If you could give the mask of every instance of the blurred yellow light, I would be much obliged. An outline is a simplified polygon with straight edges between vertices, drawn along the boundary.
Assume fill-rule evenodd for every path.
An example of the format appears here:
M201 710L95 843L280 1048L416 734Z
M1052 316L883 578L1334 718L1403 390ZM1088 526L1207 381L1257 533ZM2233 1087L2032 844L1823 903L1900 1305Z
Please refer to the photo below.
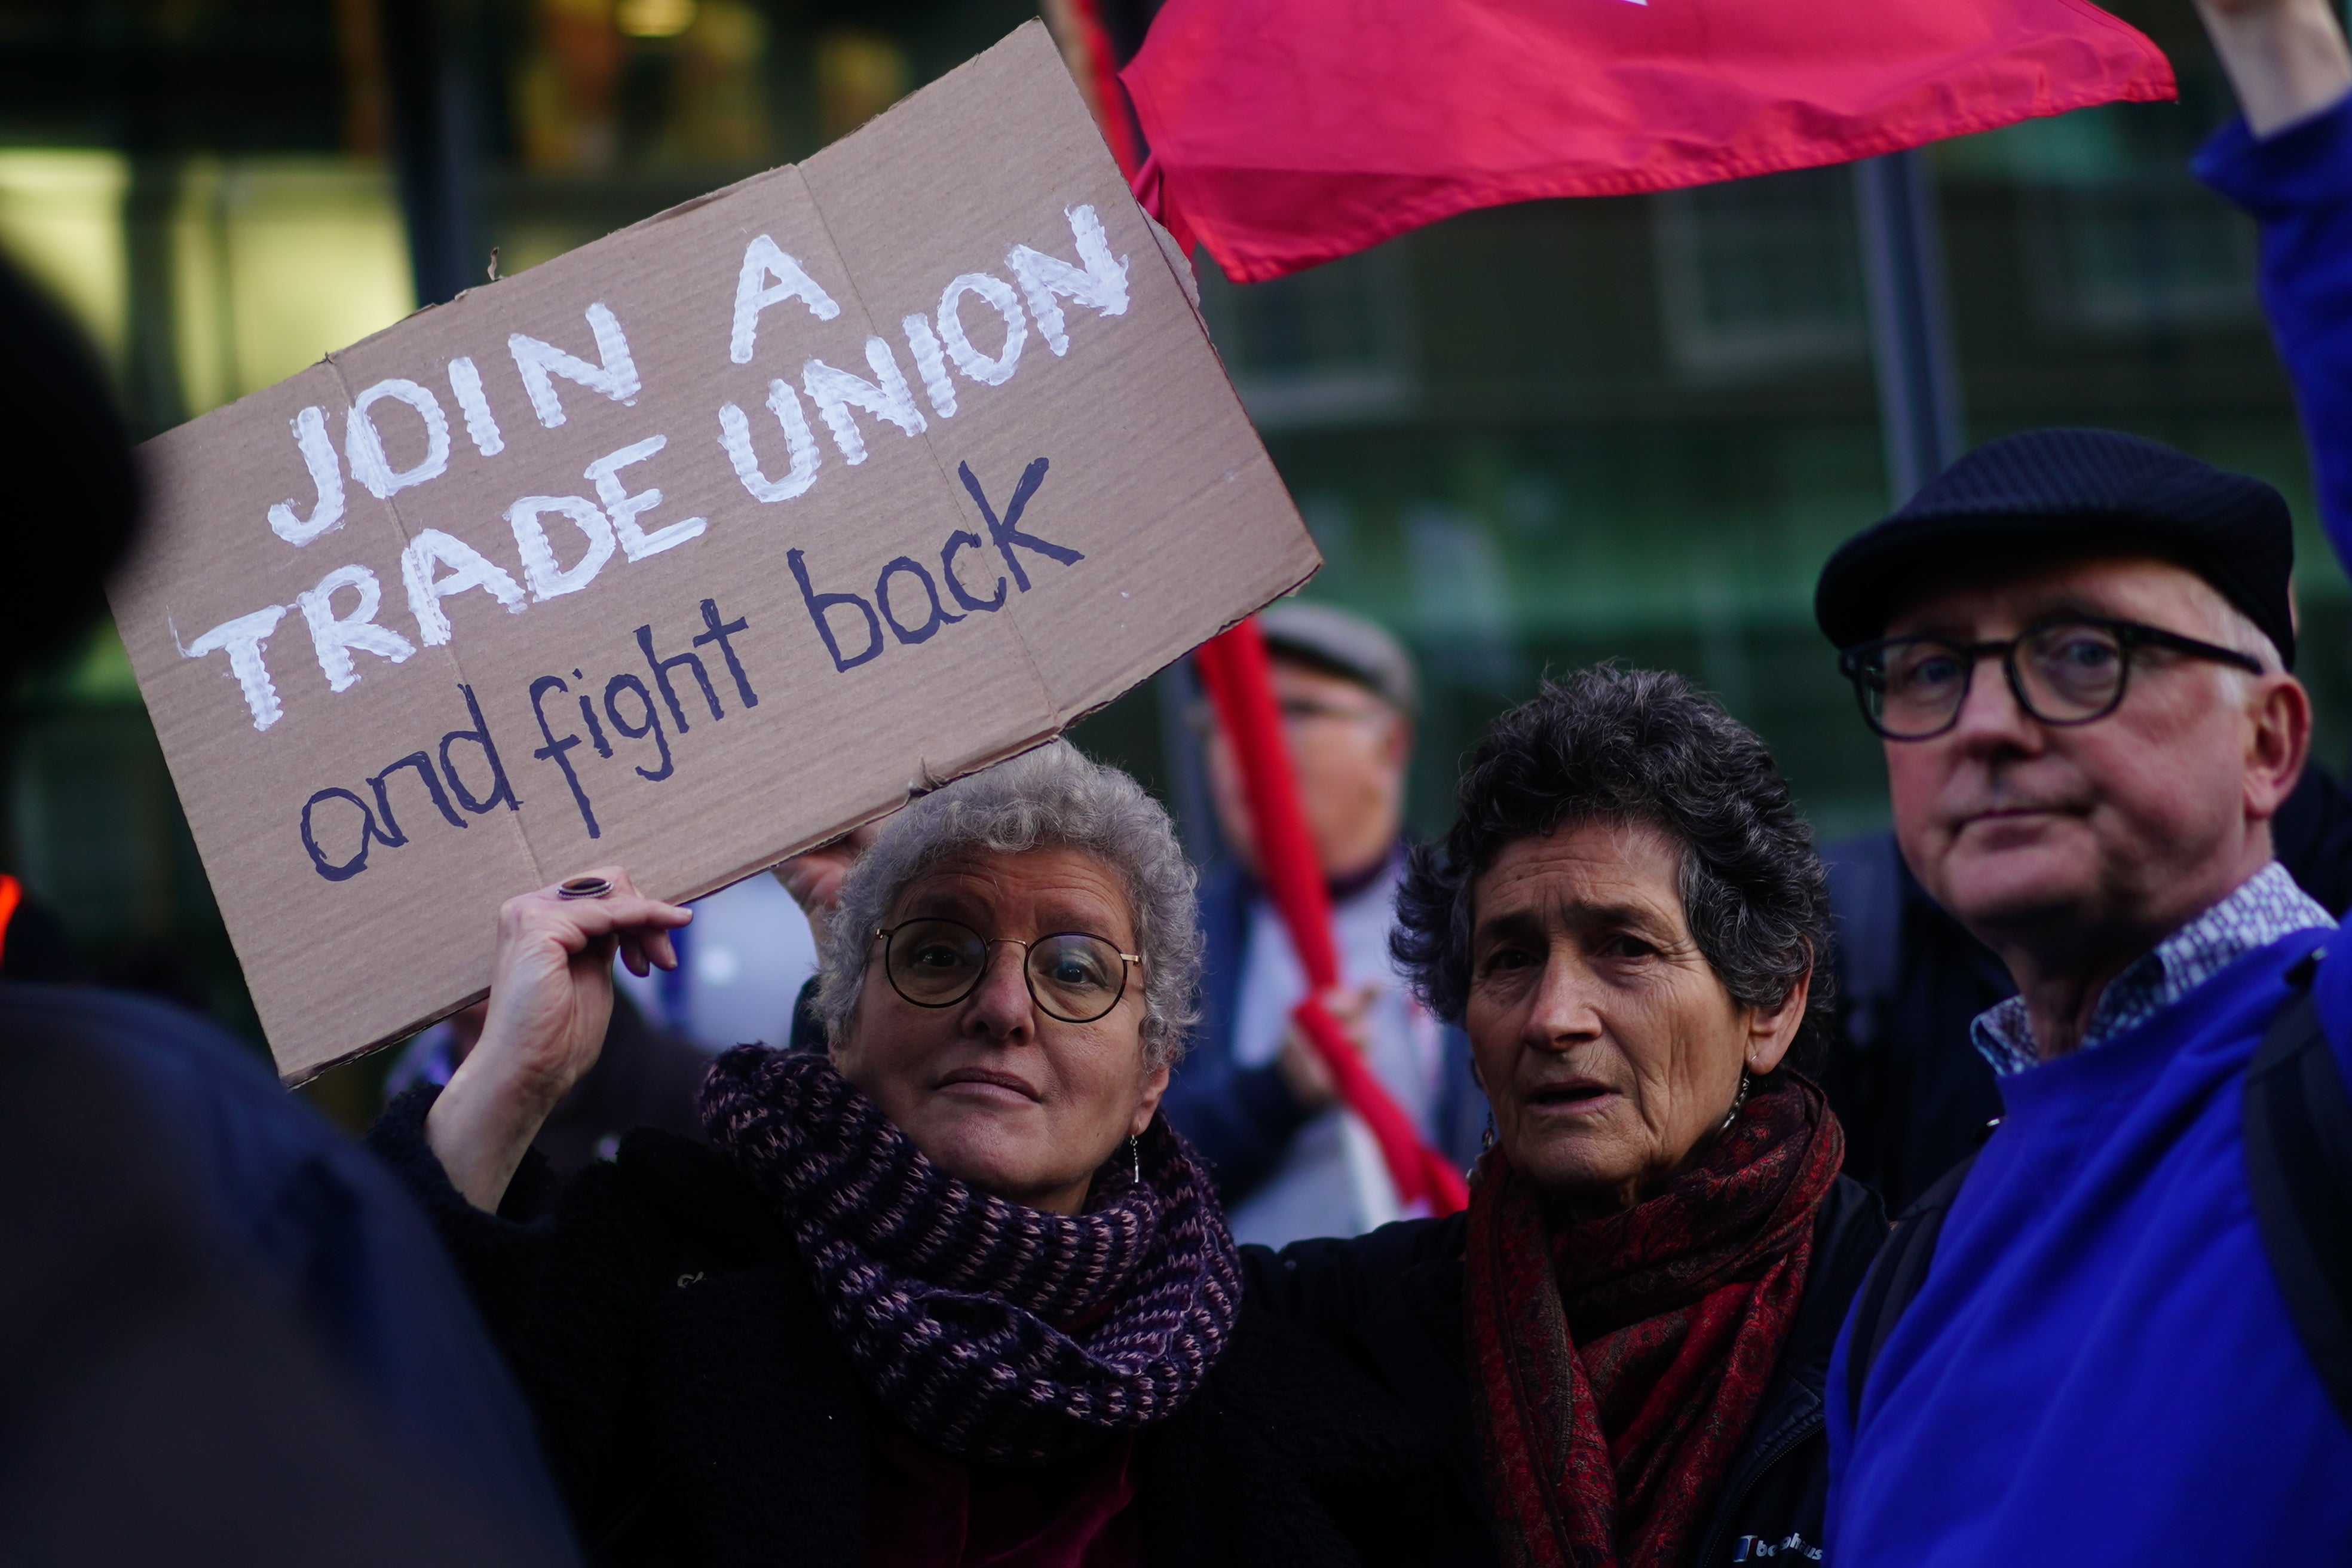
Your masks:
M276 382L400 320L415 307L406 237L389 171L374 163L299 155L274 155L230 160L192 159L184 170L175 225L173 268L178 359L187 412L193 415Z
M56 296L111 360L120 364L128 336L128 270L121 209L129 181L127 160L114 152L74 149L9 149L0 152L0 247Z
M696 21L698 7L696 0L621 0L614 13L615 25L622 33L634 37L662 38L676 37L687 31Z
M908 90L912 78L904 49L887 35L849 28L829 30L818 38L815 59L820 132L827 142L852 132L887 109Z

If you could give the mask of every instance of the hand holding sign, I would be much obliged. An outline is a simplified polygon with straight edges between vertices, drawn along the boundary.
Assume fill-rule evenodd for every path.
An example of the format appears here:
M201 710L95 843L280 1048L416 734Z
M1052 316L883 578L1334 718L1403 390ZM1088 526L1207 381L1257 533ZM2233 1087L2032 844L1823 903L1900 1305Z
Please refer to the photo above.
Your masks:
M500 909L491 986L481 1034L427 1115L426 1136L457 1190L478 1207L493 1212L548 1114L595 1064L614 1007L612 967L616 952L634 974L675 968L678 960L668 932L691 921L691 910L641 896L625 869L611 866L508 900ZM567 897L572 881L592 879L609 884L601 896Z
M1318 558L1205 339L1184 266L1133 204L1051 44L1034 23L803 165L772 171L417 315L288 381L157 438L143 450L155 511L142 552L115 586L116 615L280 1069L296 1081L446 1014L484 991L490 962L475 935L505 900L572 866L623 860L646 892L673 902L700 895L885 813L914 793L1038 743L1311 574Z

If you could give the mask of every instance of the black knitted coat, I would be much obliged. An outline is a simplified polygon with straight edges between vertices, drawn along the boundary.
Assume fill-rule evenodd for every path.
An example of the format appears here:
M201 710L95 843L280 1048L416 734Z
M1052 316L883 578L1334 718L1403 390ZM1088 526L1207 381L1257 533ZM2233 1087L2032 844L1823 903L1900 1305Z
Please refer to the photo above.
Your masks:
M431 1089L395 1101L371 1138L431 1211L526 1393L590 1561L595 1563L858 1567L869 1437L881 1415L835 1338L794 1239L757 1191L711 1149L667 1132L632 1133L614 1163L593 1166L558 1193L535 1160L517 1178L499 1217L475 1211L452 1189L421 1134ZM1245 1299L1241 1319L1217 1368L1186 1410L1138 1439L1134 1467L1147 1563L1160 1565L1435 1565L1492 1562L1487 1528L1451 1433L1434 1430L1339 1351Z

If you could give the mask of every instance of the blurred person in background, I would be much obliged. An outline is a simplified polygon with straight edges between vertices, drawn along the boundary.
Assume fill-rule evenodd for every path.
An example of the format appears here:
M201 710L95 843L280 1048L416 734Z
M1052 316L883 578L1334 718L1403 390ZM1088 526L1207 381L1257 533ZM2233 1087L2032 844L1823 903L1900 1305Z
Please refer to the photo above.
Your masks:
M697 1100L712 1055L651 1023L628 994L617 990L605 1037L593 1066L550 1112L532 1143L558 1177L570 1177L593 1161L613 1157L624 1134L639 1127L656 1128L690 1137L701 1136ZM386 1105L419 1084L444 1086L479 1040L487 1003L478 1003L419 1034L402 1053L383 1080L383 1098Z
M387 1172L275 1082L257 1053L190 1013L152 999L58 983L64 966L40 971L35 922L0 949L0 1560L14 1564L569 1564L575 1553L524 1412L429 1227ZM108 393L80 342L11 268L0 267L0 458L13 482L0 535L0 691L75 639L103 612L102 580L129 550L140 505L131 457Z
M788 1034L799 994L818 970L812 925L778 875L761 872L688 904L697 918L677 934L679 966L641 979L622 972L615 982L653 1025L713 1056L740 1044L783 1039Z
M1333 1006L1380 1080L1426 1140L1465 1167L1477 1152L1487 1109L1471 1076L1466 1039L1415 1000L1387 951L1404 852L1402 824L1420 687L1411 657L1390 633L1370 621L1327 606L1287 600L1259 616L1306 821L1328 886L1343 982ZM1261 889L1244 784L1230 746L1210 721L1206 764L1225 858L1205 876L1201 897L1204 952L1202 1023L1167 1097L1168 1116L1211 1163L1237 1240L1276 1246L1307 1237L1356 1235L1399 1216L1394 1194L1371 1136L1339 1106L1330 1078L1289 1017L1307 984L1280 919Z

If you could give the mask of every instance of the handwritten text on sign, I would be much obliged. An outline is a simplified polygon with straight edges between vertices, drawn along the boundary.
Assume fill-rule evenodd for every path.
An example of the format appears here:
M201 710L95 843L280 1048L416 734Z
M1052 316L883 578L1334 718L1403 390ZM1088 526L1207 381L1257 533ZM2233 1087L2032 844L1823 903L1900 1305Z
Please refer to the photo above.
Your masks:
M700 538L709 520L693 516L647 527L664 492L628 470L653 468L670 438L656 432L595 459L583 472L595 496L523 495L506 509L520 573L445 531L422 528L404 548L396 566L415 637L379 620L386 598L379 574L363 562L336 567L289 605L270 605L217 625L182 646L186 658L223 655L259 731L285 716L267 650L283 618L299 613L326 686L341 693L362 679L357 654L403 664L422 646L448 645L456 632L444 601L467 593L485 594L509 612L589 588L617 554L632 563ZM919 406L890 339L871 334L864 348L869 378L811 357L797 386L778 377L765 403L783 448L772 478L751 418L731 401L716 409L717 439L744 490L762 503L790 502L817 484L824 459L806 411L813 405L846 466L862 465L869 455L857 414L912 437L958 412L956 376L992 388L1012 380L1027 344L1031 324L1056 357L1071 348L1062 299L1113 317L1128 310L1128 261L1113 257L1094 208L1069 209L1076 263L1023 245L1012 247L1005 262L1020 290L994 273L964 273L946 284L935 315L908 314L900 325L930 414ZM884 623L900 643L919 644L968 613L998 611L1004 604L1005 580L977 595L957 573L958 552L993 543L1021 592L1030 585L1016 547L1067 565L1081 554L1018 531L1019 514L1049 467L1043 458L1030 466L999 513L967 465L960 474L989 521L990 541L961 530L942 542L937 568L905 554L884 564L870 596L816 589L802 550L787 557L835 668L845 671L882 653ZM449 468L450 419L436 390L418 380L391 376L368 386L343 413L340 451L325 408L305 406L290 426L314 489L305 516L295 500L271 505L266 521L287 542L303 546L338 531L345 519L345 473L380 500L432 481ZM506 348L538 424L552 430L567 422L558 379L632 407L643 387L623 324L603 303L585 311L595 360L516 331ZM795 302L822 321L838 317L841 307L798 260L761 235L745 248L729 331L730 359L750 363L765 310ZM445 376L476 451L495 458L507 445L476 359L465 354L447 361ZM976 346L962 317L969 299L986 308L1003 337L992 354ZM827 616L834 610L862 614L865 635L849 653Z

